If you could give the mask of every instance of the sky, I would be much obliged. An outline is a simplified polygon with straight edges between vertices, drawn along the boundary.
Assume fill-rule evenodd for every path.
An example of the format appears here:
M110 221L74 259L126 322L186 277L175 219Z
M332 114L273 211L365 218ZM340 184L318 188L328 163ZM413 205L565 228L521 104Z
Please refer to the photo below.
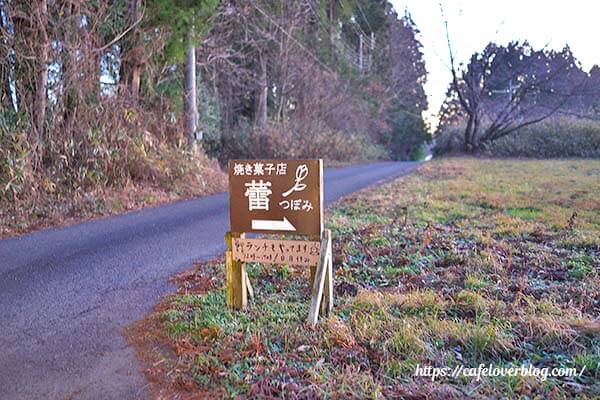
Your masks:
M424 56L428 73L426 88L430 108L425 113L426 120L435 126L437 122L436 116L444 99L451 77L449 66L449 56L444 25L444 18L448 21L449 32L454 54L457 63L466 62L474 52L480 52L491 40L502 45L514 40L526 40L536 49L544 47L560 50L567 44L587 72L594 64L600 64L600 47L597 42L600 38L600 2L596 0L545 0L390 0L401 17L407 9L420 31L419 39L423 45Z

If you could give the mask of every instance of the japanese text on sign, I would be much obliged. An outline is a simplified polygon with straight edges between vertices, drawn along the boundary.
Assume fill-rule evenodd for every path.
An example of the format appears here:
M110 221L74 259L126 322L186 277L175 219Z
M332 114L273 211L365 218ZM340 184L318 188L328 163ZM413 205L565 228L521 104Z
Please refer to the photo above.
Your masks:
M239 261L284 264L302 266L309 266L318 264L320 253L320 243L316 241L278 240L261 239L233 238L232 249L234 260Z

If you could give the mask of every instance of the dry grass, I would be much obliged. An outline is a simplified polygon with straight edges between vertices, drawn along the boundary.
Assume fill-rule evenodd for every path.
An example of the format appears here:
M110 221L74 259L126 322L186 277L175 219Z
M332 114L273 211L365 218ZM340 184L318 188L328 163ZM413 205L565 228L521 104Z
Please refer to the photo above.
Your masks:
M148 371L158 389L182 396L320 398L598 398L600 392L600 206L597 195L600 189L600 162L588 160L539 161L495 160L460 158L426 163L415 173L376 189L366 189L328 211L327 222L334 235L334 258L337 296L334 315L312 329L305 324L309 286L306 271L252 264L249 268L257 296L246 312L232 312L225 307L223 290L217 288L224 277L221 262L203 264L180 279L178 294L165 300L149 320L158 321L154 332L166 350L154 355ZM440 378L435 381L413 376L416 365L477 367L481 363L507 366L531 363L538 366L586 368L580 377L539 379L528 377L469 379Z
M172 154L173 158L182 158L169 163L166 149L162 148L165 160L155 163L151 158L135 161L140 163L128 166L130 175L109 184L95 183L90 185L77 187L49 176L30 176L27 188L20 193L0 192L0 238L20 234L47 227L63 226L87 219L116 214L173 201L225 191L227 187L227 177L215 160L211 160L201 153L193 160L188 160L180 153Z

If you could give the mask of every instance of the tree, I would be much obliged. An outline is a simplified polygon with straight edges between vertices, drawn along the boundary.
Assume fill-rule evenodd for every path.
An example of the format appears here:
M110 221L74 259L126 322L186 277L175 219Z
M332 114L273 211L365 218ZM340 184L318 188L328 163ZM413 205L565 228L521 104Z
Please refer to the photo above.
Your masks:
M204 0L200 1L186 0L173 1L163 0L152 0L149 5L152 15L149 22L152 25L158 25L166 32L167 36L165 47L165 61L180 63L185 60L184 87L183 93L184 101L184 117L186 130L185 134L187 139L188 150L193 153L195 149L198 109L197 111L196 54L195 49L204 34L208 32L211 26L211 21L219 4L219 0Z
M447 41L449 52L452 77L451 86L442 116L451 117L450 110L458 111L466 121L463 135L465 151L475 151L490 142L515 132L524 127L540 122L567 107L577 98L577 94L585 83L586 76L568 47L559 52L533 49L528 43L511 42L506 47L491 42L481 53L473 53L467 66L461 72L457 69L446 22Z
M380 61L377 67L377 72L381 77L384 90L377 96L383 104L382 117L385 123L380 133L382 141L391 152L393 159L410 159L416 157L423 144L430 139L430 135L427 131L421 114L427 107L427 100L424 88L426 80L426 73L421 44L417 38L418 30L411 17L407 14L400 18L393 10L389 10L386 20L387 29L381 41L385 43L382 52L379 57Z
M1 4L4 47L3 52L9 56L7 61L3 60L3 78L8 80L8 86L5 90L4 101L7 102L12 95L13 91L10 86L14 83L14 93L17 98L17 111L28 114L31 124L30 140L37 148L41 148L44 139L47 106L48 72L50 45L48 17L48 0L38 0L29 2L6 1ZM3 85L7 84L5 79Z

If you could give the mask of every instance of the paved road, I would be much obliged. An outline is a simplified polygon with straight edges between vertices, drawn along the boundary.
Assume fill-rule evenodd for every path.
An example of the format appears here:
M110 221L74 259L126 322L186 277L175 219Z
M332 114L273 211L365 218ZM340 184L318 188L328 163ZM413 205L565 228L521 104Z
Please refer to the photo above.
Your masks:
M133 399L145 397L145 382L132 349L127 346L121 335L122 328L146 314L160 297L173 288L167 281L170 276L191 266L192 261L211 258L224 250L223 234L228 228L228 200L225 192L202 198L180 202L83 223L65 228L52 229L0 241L0 399ZM325 170L325 202L329 203L345 195L381 180L396 177L413 169L417 163L396 163L388 162Z

